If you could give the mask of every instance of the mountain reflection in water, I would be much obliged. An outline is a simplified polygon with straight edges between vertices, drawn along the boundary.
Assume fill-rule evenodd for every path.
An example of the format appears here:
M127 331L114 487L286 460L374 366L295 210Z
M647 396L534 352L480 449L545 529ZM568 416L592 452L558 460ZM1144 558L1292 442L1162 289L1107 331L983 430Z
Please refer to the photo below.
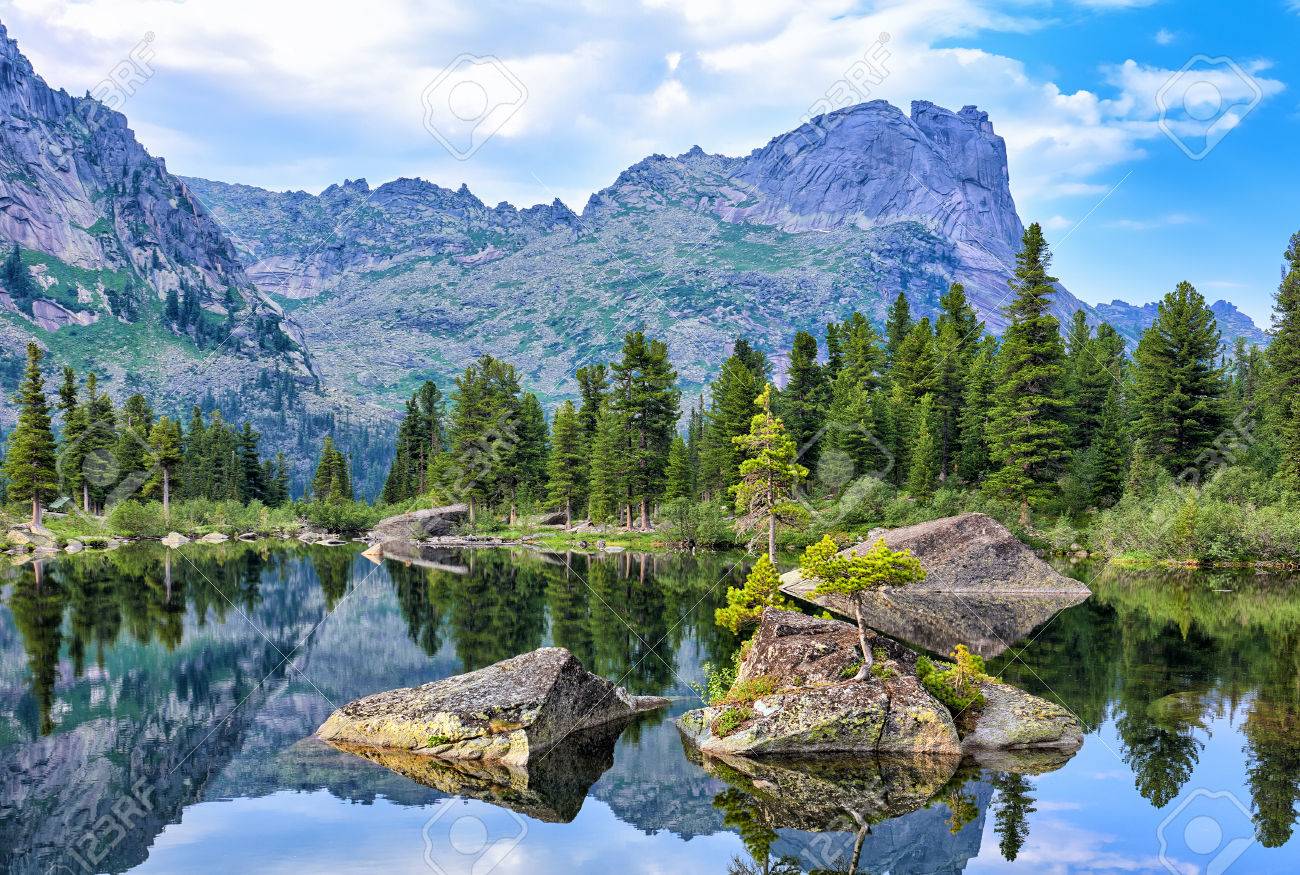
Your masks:
M713 610L746 570L736 557L562 556L502 551L445 552L428 567L390 562L374 567L352 549L231 544L174 551L138 546L5 569L0 614L0 857L9 871L249 871L292 865L307 871L361 870L426 871L421 829L450 792L487 824L507 810L528 826L519 852L536 872L607 871L612 858L627 871L845 871L856 856L860 871L972 872L1007 868L1160 871L1157 828L1198 787L1229 790L1243 801L1251 846L1236 865L1244 872L1300 869L1300 843L1293 837L1300 786L1300 604L1292 581L1271 576L1108 572L1091 582L1095 597L1061 612L989 664L1008 681L1066 704L1091 730L1082 752L1067 763L1025 755L926 768L868 763L691 762L671 721L687 709L703 663L728 664L738 643L712 623ZM532 773L367 759L316 742L310 735L334 707L361 695L475 669L545 644L565 645L592 669L639 692L683 697L666 714L650 716ZM940 619L883 629L933 651L958 620Z

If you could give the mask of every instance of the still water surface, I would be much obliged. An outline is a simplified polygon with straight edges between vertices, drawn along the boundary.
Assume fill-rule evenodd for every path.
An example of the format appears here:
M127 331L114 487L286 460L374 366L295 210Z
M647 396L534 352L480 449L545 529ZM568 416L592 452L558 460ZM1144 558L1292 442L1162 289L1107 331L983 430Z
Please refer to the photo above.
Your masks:
M1300 582L1275 575L1073 573L1091 582L1095 595L1032 631L984 630L983 637L1020 637L989 664L995 674L1072 708L1089 729L1083 749L1067 762L1009 766L965 764L950 781L921 763L796 768L756 773L696 764L685 756L671 719L690 708L704 661L728 661L737 643L712 624L713 608L745 569L733 557L551 556L503 551L429 554L430 567L369 563L350 548L225 547L133 547L6 570L0 580L0 867L11 872L317 872L684 873L849 871L881 873L1300 871L1300 839L1294 836L1300 787ZM648 716L612 739L588 739L525 774L391 762L393 769L324 746L309 737L334 707L363 694L461 673L549 643L567 646L590 668L639 692L682 697L666 714ZM923 616L882 620L934 646Z

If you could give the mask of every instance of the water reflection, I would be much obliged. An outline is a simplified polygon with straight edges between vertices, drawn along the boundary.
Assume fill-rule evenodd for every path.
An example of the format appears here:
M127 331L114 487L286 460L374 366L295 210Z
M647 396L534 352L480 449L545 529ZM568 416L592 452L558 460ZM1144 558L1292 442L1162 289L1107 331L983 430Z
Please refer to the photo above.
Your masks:
M132 547L4 570L0 622L0 856L14 872L125 870L147 863L174 870L203 870L202 854L221 853L230 833L186 834L207 801L273 800L286 791L341 803L330 821L341 836L358 839L364 807L383 802L417 812L449 793L483 799L582 835L562 840L538 826L532 839L568 861L575 843L600 845L593 809L644 835L645 860L626 860L628 869L645 870L679 852L699 871L768 871L857 871L926 872L980 871L1012 862L1033 872L1059 843L1061 824L1116 835L1140 872L1154 860L1154 826L1212 769L1248 802L1258 843L1254 869L1288 870L1300 861L1300 842L1294 835L1300 779L1300 602L1291 583L1267 576L1108 573L1092 583L1095 597L1066 611L991 663L1007 680L1069 706L1092 732L1081 755L1066 763L1056 754L991 755L943 769L859 764L691 763L671 722L691 701L527 775L415 762L370 762L314 742L309 736L335 706L358 696L475 669L547 643L566 646L591 668L640 692L687 696L703 662L727 663L738 642L711 622L722 592L745 572L731 557L582 556L494 551L442 552L374 567L351 549L230 544L177 551ZM1096 796L1101 770L1121 769L1125 790L1106 793L1106 829L1069 811ZM257 869L295 860L302 850L271 844L253 849ZM290 806L276 823L287 837L303 829L302 812ZM147 801L125 826L113 808L143 793ZM156 838L180 830L164 851ZM411 869L422 867L417 836Z

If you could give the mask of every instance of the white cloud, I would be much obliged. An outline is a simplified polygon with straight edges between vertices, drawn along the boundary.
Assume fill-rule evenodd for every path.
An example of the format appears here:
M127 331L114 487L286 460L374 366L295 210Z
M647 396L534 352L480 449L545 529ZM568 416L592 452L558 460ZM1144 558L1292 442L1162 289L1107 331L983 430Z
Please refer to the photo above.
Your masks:
M1176 33L1166 28L1160 28L1154 36L1154 41L1161 46L1167 46L1172 44L1177 40L1178 36Z
M575 209L625 167L652 152L676 153L698 143L709 151L741 154L796 126L817 101L846 94L888 100L905 109L914 98L951 106L979 104L1008 143L1013 190L1024 215L1065 213L1056 198L1104 196L1117 165L1142 157L1159 132L1156 95L1173 73L1131 60L1098 72L1098 88L1065 91L1010 57L972 47L983 33L1031 33L1043 26L1041 5L980 0L880 0L865 11L853 0L656 0L606 6L546 0L522 10L514 3L395 0L370 5L362 16L345 0L226 0L221 4L158 2L154 0L12 0L4 19L38 68L53 83L78 93L92 87L146 33L154 33L156 76L145 86L172 99L132 100L124 109L153 150L167 156L175 171L316 189L346 176L367 175L374 184L397 175L423 175L451 188L465 179L484 200L525 201L555 190ZM527 99L472 161L453 161L425 130L421 93L449 62L463 54L494 57L527 87ZM1223 121L1237 123L1243 86L1222 70L1181 93L1196 110L1210 87L1236 102ZM851 88L854 65L873 44L886 52L887 79L867 90ZM272 119L276 130L260 134L255 123L233 134L210 120L212 108L237 107L241 117ZM1258 60L1241 66L1266 98L1283 89ZM1139 5L1131 0L1085 0L1084 5L1110 8ZM248 137L279 137L276 151Z
M1043 228L1048 231L1052 231L1065 230L1074 226L1075 221L1064 216L1060 215L1054 215L1044 220L1040 223Z
M1181 225L1193 224L1199 221L1196 217L1188 214L1175 212L1147 219L1122 218L1107 222L1105 226L1116 229L1135 231L1145 231Z

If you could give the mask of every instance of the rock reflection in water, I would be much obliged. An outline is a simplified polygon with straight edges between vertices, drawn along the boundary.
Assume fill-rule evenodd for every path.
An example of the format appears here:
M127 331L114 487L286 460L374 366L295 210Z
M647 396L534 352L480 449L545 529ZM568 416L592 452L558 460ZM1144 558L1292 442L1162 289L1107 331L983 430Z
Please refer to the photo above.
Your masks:
M532 818L546 822L569 823L576 817L592 785L613 765L615 744L628 723L571 733L561 745L524 766L481 760L451 760L399 750L374 748L340 742L329 743L339 750L362 757L445 794L471 798L506 807Z

